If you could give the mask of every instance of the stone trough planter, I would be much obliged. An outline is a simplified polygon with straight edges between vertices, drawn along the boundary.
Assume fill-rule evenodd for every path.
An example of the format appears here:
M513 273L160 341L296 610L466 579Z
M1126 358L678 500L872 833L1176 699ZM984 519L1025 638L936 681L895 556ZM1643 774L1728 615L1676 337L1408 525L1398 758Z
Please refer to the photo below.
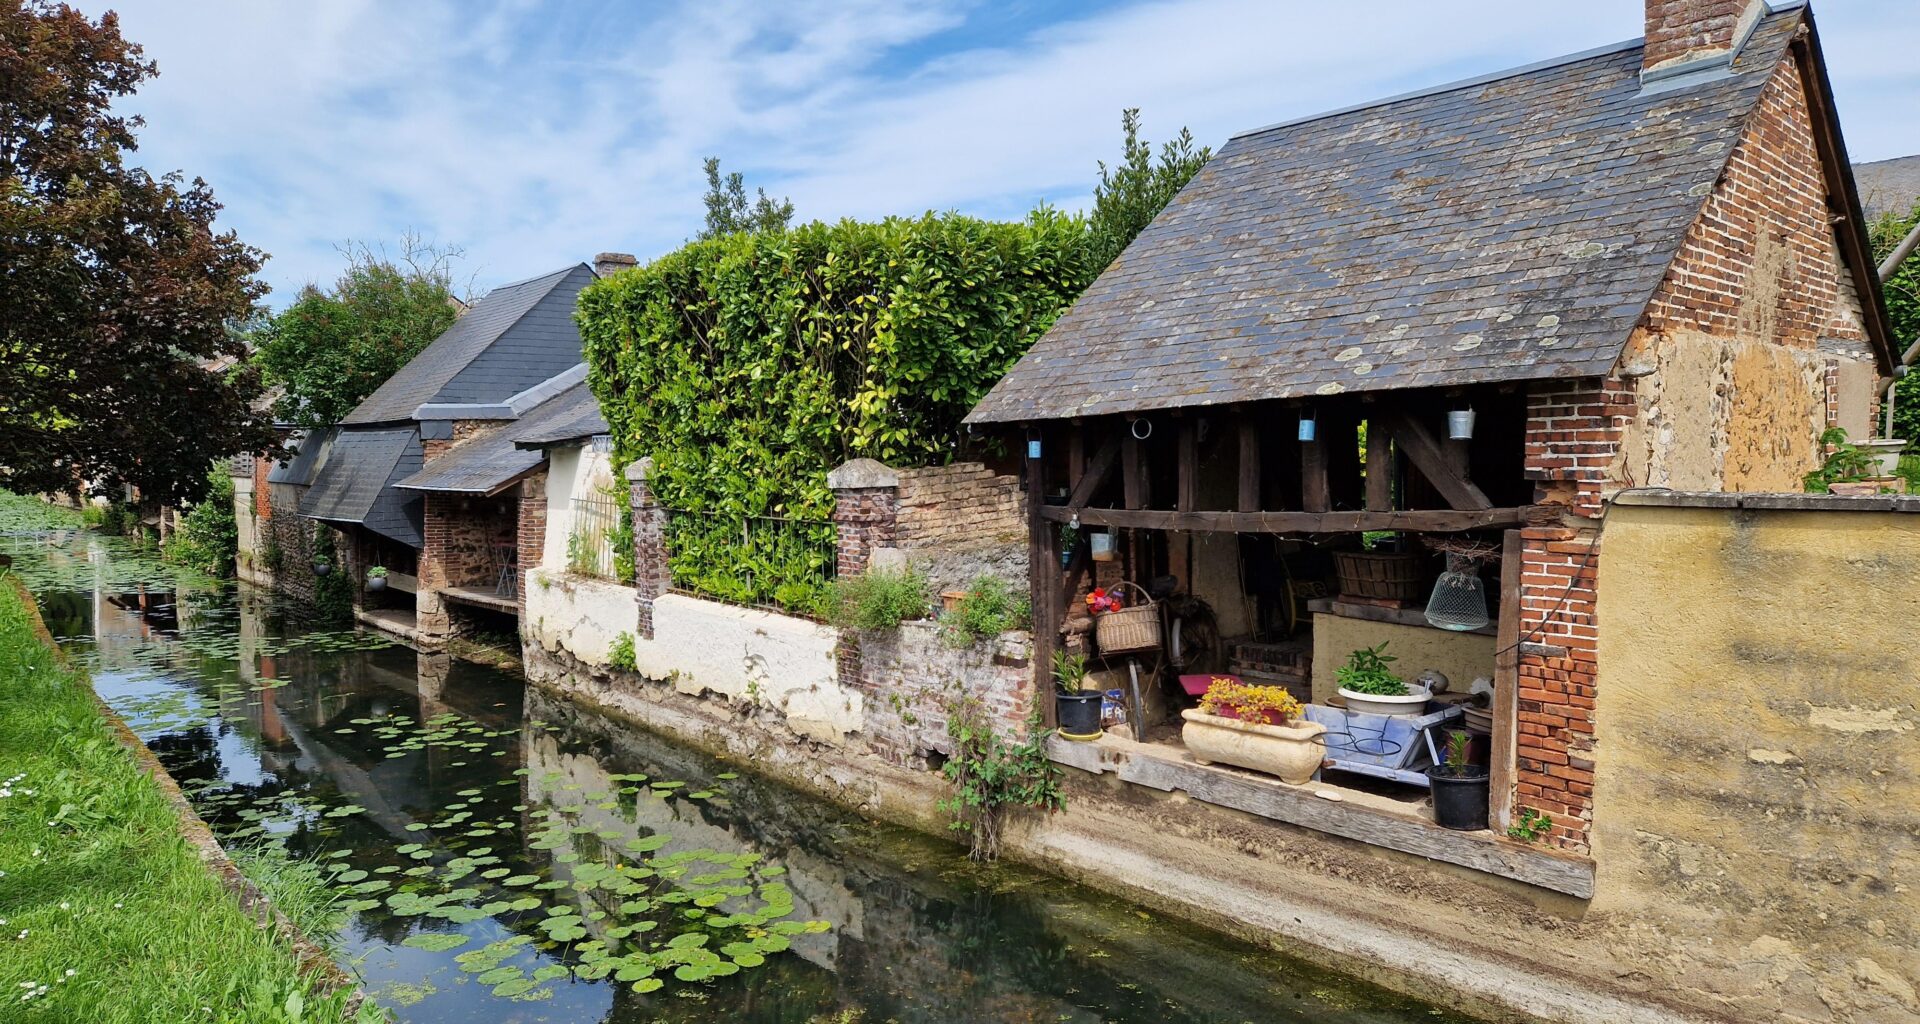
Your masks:
M1325 755L1324 743L1319 739L1326 731L1326 725L1300 719L1285 725L1274 725L1212 715L1189 709L1181 712L1185 723L1182 736L1189 753L1201 764L1222 763L1275 775L1288 784L1299 785L1308 782L1320 767Z

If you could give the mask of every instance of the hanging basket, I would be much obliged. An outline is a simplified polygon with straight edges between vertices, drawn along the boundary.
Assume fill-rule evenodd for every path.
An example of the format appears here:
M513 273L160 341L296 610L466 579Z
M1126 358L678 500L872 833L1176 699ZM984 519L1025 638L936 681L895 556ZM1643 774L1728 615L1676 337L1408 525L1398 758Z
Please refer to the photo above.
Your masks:
M1415 553L1397 552L1342 551L1333 553L1341 594L1361 598L1406 601L1417 600L1423 596L1423 574L1420 557Z
M1109 655L1157 649L1161 646L1161 624L1157 607L1144 589L1131 582L1124 581L1115 585L1112 589L1131 588L1138 596L1141 604L1115 611L1104 612L1095 617L1095 636L1100 652L1104 655Z

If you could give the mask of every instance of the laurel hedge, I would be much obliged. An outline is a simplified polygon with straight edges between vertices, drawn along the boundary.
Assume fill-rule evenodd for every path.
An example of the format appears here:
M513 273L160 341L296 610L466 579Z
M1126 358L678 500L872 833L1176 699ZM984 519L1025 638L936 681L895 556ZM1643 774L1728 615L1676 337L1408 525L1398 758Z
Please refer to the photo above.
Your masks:
M962 446L962 417L1096 275L1083 219L1042 208L1022 222L994 222L953 214L868 222L813 223L782 232L743 233L697 242L584 289L576 312L596 393L612 433L617 465L651 456L653 492L664 506L705 514L674 517L668 545L676 584L734 599L819 611L825 598L823 548L831 558L831 526L821 526L833 509L826 473L850 458L867 457L901 468L945 463ZM742 545L739 518L765 516L799 520L825 544Z

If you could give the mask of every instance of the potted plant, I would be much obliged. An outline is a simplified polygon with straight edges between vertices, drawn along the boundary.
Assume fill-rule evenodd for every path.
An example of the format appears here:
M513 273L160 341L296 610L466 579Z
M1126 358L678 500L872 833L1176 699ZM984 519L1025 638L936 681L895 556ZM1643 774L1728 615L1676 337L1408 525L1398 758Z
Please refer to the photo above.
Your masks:
M378 592L384 590L387 584L388 570L383 566L376 565L369 568L366 575L366 589L370 592Z
M1463 831L1478 831L1488 828L1489 812L1489 772L1487 767L1470 763L1471 735L1462 729L1449 732L1444 763L1426 769L1432 796L1435 823L1445 828Z
M318 577L323 577L330 574L332 567L329 561L323 558L316 558L312 563L311 567L314 575Z
M1224 675L1213 680L1197 708L1183 711L1183 741L1196 761L1204 765L1218 762L1272 774L1291 786L1307 783L1325 760L1322 737L1327 726L1300 718L1302 706L1284 687L1247 684Z
M1820 444L1827 452L1822 467L1805 475L1803 482L1806 492L1849 496L1869 496L1892 492L1903 493L1907 487L1905 479L1893 474L1898 466L1900 448L1888 448L1894 445L1905 446L1903 441L1869 441L1858 444L1850 442L1845 429L1836 427L1826 430L1820 437Z
M1059 733L1063 738L1080 741L1098 740L1102 734L1101 718L1103 694L1096 688L1089 688L1086 683L1088 672L1086 655L1057 651L1053 656L1053 675L1056 682L1056 704Z
M1388 666L1397 659L1384 653L1388 643L1383 643L1375 647L1359 649L1351 653L1346 664L1335 671L1340 694L1349 710L1356 713L1392 716L1419 716L1431 698L1431 692L1424 687L1410 686L1394 674Z

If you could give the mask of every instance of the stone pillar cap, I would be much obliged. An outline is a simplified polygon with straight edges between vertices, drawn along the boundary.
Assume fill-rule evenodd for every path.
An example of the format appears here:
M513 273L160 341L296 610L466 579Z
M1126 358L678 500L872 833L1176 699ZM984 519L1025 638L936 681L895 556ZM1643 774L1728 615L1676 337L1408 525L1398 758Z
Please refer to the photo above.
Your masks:
M899 474L893 469L873 459L860 458L846 462L828 474L827 481L829 488L836 490L894 488L899 485Z
M649 455L639 459L627 466L624 471L625 478L630 482L643 482L650 474L653 468L653 461Z

